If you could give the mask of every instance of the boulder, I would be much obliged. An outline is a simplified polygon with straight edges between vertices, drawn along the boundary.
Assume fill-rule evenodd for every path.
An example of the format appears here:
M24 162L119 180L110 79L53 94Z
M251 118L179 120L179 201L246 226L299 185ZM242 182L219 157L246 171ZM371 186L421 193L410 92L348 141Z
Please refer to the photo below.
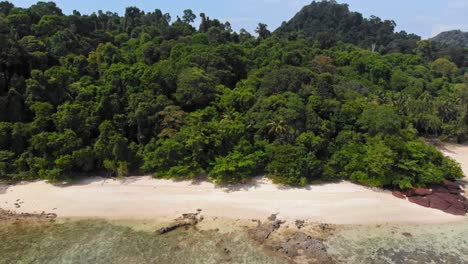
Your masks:
M414 197L409 197L409 201L416 204L426 207L428 207L430 206L430 202L428 198L426 197L416 196L412 196Z
M430 200L430 207L435 209L444 210L448 209L451 205L450 203L446 201L435 195L431 195L426 197Z
M424 188L417 188L415 189L414 190L415 194L423 196L425 195L429 195L432 194L432 190Z
M458 209L452 206L448 208L449 209L444 210L444 212L455 215L463 216L467 213L466 212L465 210Z
M405 199L406 198L404 194L402 192L398 191L394 191L393 193L392 191L392 195L396 197L401 199Z

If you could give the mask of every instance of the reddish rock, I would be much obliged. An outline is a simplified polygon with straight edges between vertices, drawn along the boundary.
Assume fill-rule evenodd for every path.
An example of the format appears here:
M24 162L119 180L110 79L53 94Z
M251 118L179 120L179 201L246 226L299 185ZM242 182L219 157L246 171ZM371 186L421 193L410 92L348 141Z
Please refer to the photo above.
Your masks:
M404 194L402 192L398 191L394 191L393 193L392 191L392 195L396 197L401 199L405 199L406 198Z
M435 209L444 210L448 209L451 205L452 204L448 202L435 195L431 195L426 197L430 200L430 207Z
M412 196L414 197L409 197L409 201L411 202L425 207L429 207L430 205L429 199L425 197L417 196Z
M465 210L461 210L456 208L452 206L447 209L443 211L450 214L464 216L466 214Z
M457 209L464 210L465 210L465 206L464 202L458 201L457 202L451 203L451 206Z
M410 197L417 196L416 191L415 193L415 189L410 189L406 190L406 193L405 193L407 197Z
M456 194L457 195L462 193L462 190L460 189L449 189L449 193L454 194Z
M447 193L449 192L447 188L444 187L439 185L440 186L437 186L433 188L433 192L442 193Z
M414 190L415 194L423 196L425 195L429 195L432 194L432 190L424 188L417 188L415 189Z
M434 195L450 203L457 203L459 200L458 196L448 193L435 193Z
M458 183L450 181L444 179L443 182L445 186L449 189L460 189L460 185Z

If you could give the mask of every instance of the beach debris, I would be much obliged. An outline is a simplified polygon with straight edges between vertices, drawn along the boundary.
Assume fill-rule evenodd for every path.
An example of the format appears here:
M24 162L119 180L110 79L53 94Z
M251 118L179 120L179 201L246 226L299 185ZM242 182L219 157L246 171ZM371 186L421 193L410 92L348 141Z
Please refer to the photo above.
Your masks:
M164 227L159 230L159 232L161 235L172 231L180 227L187 226L194 226L196 225L204 219L199 213L201 212L197 210L197 213L187 213L176 219L174 223L168 226Z

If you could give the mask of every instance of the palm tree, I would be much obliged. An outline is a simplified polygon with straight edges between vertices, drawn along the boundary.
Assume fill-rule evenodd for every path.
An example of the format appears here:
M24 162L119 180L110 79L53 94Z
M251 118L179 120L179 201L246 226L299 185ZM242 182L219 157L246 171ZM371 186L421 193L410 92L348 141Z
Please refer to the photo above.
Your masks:
M287 142L292 134L293 130L291 126L285 121L282 119L278 120L274 120L270 121L267 125L269 135L283 142Z

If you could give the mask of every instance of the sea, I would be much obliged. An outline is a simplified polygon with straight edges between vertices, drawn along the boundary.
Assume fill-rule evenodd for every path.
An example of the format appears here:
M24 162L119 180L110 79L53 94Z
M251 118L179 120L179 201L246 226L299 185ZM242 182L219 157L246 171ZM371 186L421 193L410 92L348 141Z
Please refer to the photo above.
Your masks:
M181 228L163 235L159 234L158 229L142 221L128 221L86 220L82 219L42 223L0 223L0 263L45 263L49 264L78 263L123 263L185 263L189 264L202 263L302 263L300 258L290 259L259 244L250 238L245 230L241 229L221 233L218 228L200 230L195 227ZM454 223L417 225L411 224L344 225L334 227L334 231L325 241L328 253L335 263L438 263L448 263L461 264L468 263L468 220Z

